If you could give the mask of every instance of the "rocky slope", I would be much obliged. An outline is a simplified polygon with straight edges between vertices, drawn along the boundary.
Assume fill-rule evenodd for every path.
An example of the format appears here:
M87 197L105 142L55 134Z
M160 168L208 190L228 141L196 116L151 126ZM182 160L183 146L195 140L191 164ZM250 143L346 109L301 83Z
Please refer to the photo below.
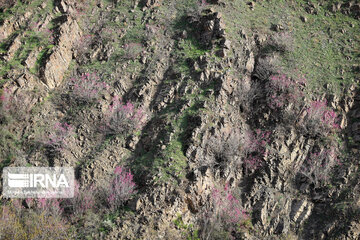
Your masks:
M129 1L90 1L54 0L2 6L1 31L1 85L3 89L11 89L12 95L21 100L18 107L19 116L11 116L12 121L2 120L0 166L74 166L78 180L84 188L91 184L100 185L109 180L114 168L120 165L128 167L134 174L138 192L120 211L110 217L101 210L97 212L100 220L94 224L91 220L78 226L78 239L198 239L224 239L227 235L235 239L358 239L360 235L359 210L359 163L357 157L360 150L360 97L358 89L359 53L359 3L355 1L334 2L330 1L248 1L163 1L159 0ZM238 229L227 230L229 235L214 234L205 238L204 213L213 207L214 188L221 188L227 184L234 193L249 217ZM114 96L119 96L126 102L130 101L147 113L146 122L138 132L125 135L106 136L100 127ZM87 72L94 72L111 87L94 103L81 105L71 99L71 79ZM57 155L40 145L42 138L52 131L51 127L57 121L70 123L75 129L76 134L68 139L67 148ZM336 126L317 122L311 125L311 107L314 102L325 102L329 110L336 113ZM290 77L280 79L302 79L305 74L306 82L289 81L284 89L271 89L272 76L283 73ZM327 153L324 165L311 162L313 155ZM312 165L319 174L309 172ZM273 102L274 95L281 103Z

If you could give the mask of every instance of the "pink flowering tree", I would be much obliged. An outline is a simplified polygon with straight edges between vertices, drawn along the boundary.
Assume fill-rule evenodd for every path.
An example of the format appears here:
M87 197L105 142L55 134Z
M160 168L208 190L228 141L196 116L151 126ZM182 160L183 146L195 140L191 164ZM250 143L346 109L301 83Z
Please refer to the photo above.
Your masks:
M49 215L56 216L60 216L63 212L63 210L61 206L60 207L61 200L54 198L39 198L41 199L37 199L37 209L44 213L44 214Z
M119 166L115 168L114 172L114 176L108 188L108 193L107 202L111 209L115 210L119 207L121 206L136 193L136 185L133 180L133 174L129 171L122 167Z
M310 134L319 135L328 135L328 133L332 130L338 130L340 127L338 123L338 117L336 113L327 106L327 102L326 100L324 101L315 101L311 102L309 107L306 110L307 115L306 116L305 127Z
M1 111L0 113L2 118L4 118L8 115L11 114L14 109L12 109L14 106L15 105L14 102L15 101L10 89L4 87L2 95L0 96L1 106Z
M55 199L26 199L26 201L28 208L23 207L21 201L16 199L15 201L13 200L9 203L3 203L0 207L0 239L74 239L71 229L71 226L61 216L62 209L60 207L59 200Z
M31 110L31 107L29 106L27 97L22 93L17 93L15 97L15 95L13 89L9 88L3 88L2 93L0 96L0 119L7 120L13 119L18 120L24 120Z
M338 154L334 148L329 149L325 149L319 152L311 153L308 157L304 163L300 168L299 172L308 178L310 182L316 186L318 186L325 182L329 179L332 168L337 165L342 165L338 158Z
M268 131L263 131L258 128L255 132L248 130L243 132L240 139L241 143L242 151L244 160L243 161L246 172L259 168L263 163L263 161L267 154L266 147L270 141L270 137L271 133Z
M245 210L241 207L241 203L237 198L231 191L227 183L224 188L214 188L211 195L212 206L206 210L202 219L202 226L201 233L202 239L213 239L214 235L219 233L219 231L223 231L229 235L227 236L231 238L230 233L238 228L243 221L249 219L249 217Z
M91 103L98 99L100 94L101 93L105 90L109 88L109 86L104 82L100 81L99 77L94 73L86 73L79 76L81 77L72 78L70 82L72 86L72 92L71 92L75 99L82 102L83 103Z
M279 110L283 109L291 104L294 106L298 105L303 97L303 92L302 94L301 88L306 82L306 80L301 78L297 80L291 78L279 72L277 75L272 75L265 85L267 96L267 105L273 110L277 109Z
M72 208L73 212L76 216L81 215L93 209L95 205L95 198L96 190L94 186L92 185L86 188L81 189L79 184L76 180L74 187L74 197L68 200L67 203Z
M62 150L67 144L67 138L73 135L74 135L74 128L70 125L66 123L62 123L58 122L54 124L54 125L51 132L50 133L44 143L45 143L46 146L58 151Z
M50 216L58 217L62 215L63 211L63 209L61 205L62 203L62 199L53 198L38 198L36 199L32 198L28 198L24 200L28 208L33 210L40 214L42 214L48 216L52 215ZM47 196L51 197L51 195Z
M132 132L137 129L140 129L144 124L147 117L146 113L140 109L136 109L134 105L130 102L126 103L127 104L122 103L120 99L116 96L113 101L105 115L105 132L110 135L114 135L118 134L122 135L126 135Z

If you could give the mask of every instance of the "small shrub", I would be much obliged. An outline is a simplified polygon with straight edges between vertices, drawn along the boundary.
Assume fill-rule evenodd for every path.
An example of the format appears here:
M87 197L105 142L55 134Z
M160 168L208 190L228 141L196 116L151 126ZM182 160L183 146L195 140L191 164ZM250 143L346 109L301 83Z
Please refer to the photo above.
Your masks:
M0 3L0 9L4 9L12 7L16 2L16 0L1 0Z
M0 206L0 239L9 239L7 240L14 239L26 239L27 237L27 233L23 226L23 225L19 216L16 212L14 207L5 205L4 206Z
M124 55L125 59L130 60L135 60L143 50L143 48L142 44L138 43L128 43L130 44L125 44L124 47L125 54Z
M326 149L319 152L311 153L301 168L299 172L305 176L309 179L311 183L317 186L325 182L329 179L331 171L335 165L341 164L337 156L337 152L332 148L330 149Z
M94 208L95 204L95 187L93 186L84 189L80 189L80 186L78 182L75 182L74 191L74 197L70 199L69 200L72 210L73 214L78 215L82 215L88 211Z
M185 224L180 213L178 216L176 220L174 220L174 223L177 228L181 230L181 234L183 238L183 239L192 240L200 240L200 238L198 236L198 230L194 229L194 228L193 224ZM172 235L172 237L177 237L170 233L169 236L170 234L169 238L171 238L170 236Z
M132 103L128 102L127 104L123 104L118 97L114 97L113 103L109 108L105 116L105 124L104 128L106 133L110 135L120 134L121 135L125 135L129 134L135 130L141 128L145 121L147 116L145 112L140 109L136 109Z
M260 58L257 60L253 75L255 77L261 81L264 81L262 82L269 80L271 76L277 73L278 69L279 62L277 58L266 56L261 58Z
M71 226L58 215L47 214L49 212L30 209L26 209L20 205L20 201L12 201L11 203L0 206L0 239L9 240L22 240L45 239L59 239L57 240L73 239L71 231Z
M112 180L108 189L108 196L107 200L109 205L111 209L115 210L119 207L123 205L130 197L136 193L135 189L136 185L133 181L133 176L130 171L126 171L123 167L116 167L114 171L114 177Z
M74 49L76 50L77 56L76 56L80 61L83 60L87 60L89 51L91 50L91 44L93 43L94 39L94 35L90 34L89 34L81 37L75 44Z
M232 239L231 234L233 231L237 231L237 229L241 222L249 218L246 212L241 206L240 202L232 193L229 188L227 183L223 189L218 189L214 188L211 197L212 206L206 210L201 220L201 239L215 239L215 236L223 235L223 239Z
M68 137L73 135L74 133L74 128L70 125L66 123L62 124L58 122L54 124L52 131L47 138L48 139L44 142L46 147L59 151L66 147L67 143L67 139Z
M55 198L41 198L36 200L36 209L41 213L47 216L60 216L63 212L63 210L61 206L60 205L61 201Z
M338 124L338 118L336 113L332 110L327 107L327 102L326 100L324 101L314 101L310 103L310 105L306 110L307 116L306 114L306 119L304 125L305 128L308 133L312 135L320 135L327 136L332 129L336 130L340 128Z
M28 103L29 103L28 98L25 97L25 94L21 93L17 93L15 97L13 90L8 88L4 88L2 93L0 97L0 120L2 121L19 120L17 121L25 120L29 113L30 113L31 109Z
M90 6L89 3L88 3L84 0L80 0L75 2L75 12L73 13L75 17L81 16L86 14L87 11Z
M290 52L293 50L294 46L294 40L292 36L287 32L279 32L281 33L277 33L272 36L271 37L268 42L266 48L269 50L277 51L281 53Z
M270 132L258 129L254 132L248 130L244 131L241 136L240 143L241 141L241 146L244 159L243 161L245 169L248 173L249 170L255 170L263 164L263 160L266 155L266 147L270 140Z
M72 89L71 93L74 98L82 103L91 103L98 99L99 98L99 94L106 89L108 89L108 85L104 82L101 82L98 76L94 73L87 73L83 74L79 77L73 78L71 79L70 84L72 85Z
M283 109L289 105L297 106L302 102L300 101L303 97L303 94L301 90L301 86L305 84L306 80L305 79L295 80L289 77L284 74L279 73L276 75L272 75L269 80L265 85L265 89L267 93L267 105L272 109Z
M55 44L54 30L52 30L45 28L42 32L44 36L47 40L49 44Z
M234 163L234 161L236 156L239 152L240 147L240 143L238 134L235 131L234 133L230 135L227 139L218 138L214 137L211 138L208 143L209 149L213 155L215 159L205 159L207 162L204 164L214 164L215 166L220 165L220 167L231 166L233 166L230 164ZM235 165L240 164L237 162L235 162ZM213 162L208 162L208 160L212 161Z
M199 7L202 8L206 7L208 4L207 0L199 0Z

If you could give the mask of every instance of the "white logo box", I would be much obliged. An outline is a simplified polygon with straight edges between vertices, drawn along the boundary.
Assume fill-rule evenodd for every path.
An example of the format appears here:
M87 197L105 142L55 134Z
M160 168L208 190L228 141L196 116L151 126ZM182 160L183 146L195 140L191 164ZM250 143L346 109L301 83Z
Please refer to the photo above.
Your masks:
M72 198L74 195L74 169L70 167L7 167L3 169L2 179L3 177L3 196L6 198Z

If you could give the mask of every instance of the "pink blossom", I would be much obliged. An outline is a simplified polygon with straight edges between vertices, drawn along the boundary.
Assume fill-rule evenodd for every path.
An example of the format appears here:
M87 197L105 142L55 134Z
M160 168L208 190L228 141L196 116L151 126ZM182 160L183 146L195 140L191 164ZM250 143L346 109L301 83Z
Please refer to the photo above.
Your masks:
M108 191L108 198L107 198L109 206L113 209L115 209L122 205L123 203L129 199L132 195L136 193L135 189L136 185L133 181L133 176L130 171L126 171L123 167L116 167L114 171L114 177L110 184Z
M79 100L86 102L92 102L96 100L99 96L100 93L105 90L108 89L108 85L104 82L101 82L98 76L94 73L84 73L86 74L82 74L79 78L73 78L71 79L71 83L73 87L73 91L72 92L73 96Z
M218 215L222 220L226 224L236 224L240 222L242 220L248 217L244 209L241 207L240 202L232 193L229 187L228 183L227 182L223 189L220 189L214 188L211 195L213 200L214 206L214 210L213 214ZM211 217L216 218L214 215ZM209 217L212 214L208 214Z
M56 122L53 127L52 131L45 142L45 144L52 147L57 150L60 150L67 144L66 141L67 138L72 135L74 130L72 126L66 123L61 124L60 122Z
M145 121L147 116L145 112L140 109L136 109L134 105L130 102L125 103L124 105L117 95L113 98L113 102L110 106L105 116L105 126L106 131L110 134L127 134L142 127Z

